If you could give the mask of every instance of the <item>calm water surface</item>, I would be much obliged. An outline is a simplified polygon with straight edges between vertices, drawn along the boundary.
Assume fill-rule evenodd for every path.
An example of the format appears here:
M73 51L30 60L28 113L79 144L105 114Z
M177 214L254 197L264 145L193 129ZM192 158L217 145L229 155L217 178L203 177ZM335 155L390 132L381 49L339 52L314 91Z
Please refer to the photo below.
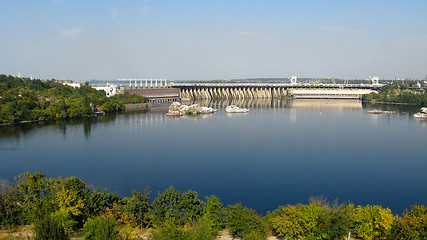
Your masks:
M152 198L171 185L180 191L193 190L198 192L201 198L213 194L219 197L224 204L242 203L262 213L286 204L306 203L309 197L322 195L332 201L337 198L341 202L351 201L356 204L380 204L398 213L414 204L427 204L427 123L411 117L417 108L390 106L366 106L357 101L294 101L285 102L264 102L236 103L252 109L248 114L226 114L224 108L228 103L202 103L219 109L217 113L197 118L169 118L165 116L168 105L160 105L145 113L128 113L94 119L62 121L3 127L0 128L0 178L12 181L19 173L41 171L50 177L77 176L88 184L129 197L133 188L142 191L147 184L153 191ZM372 109L396 110L397 114L371 115L366 112Z

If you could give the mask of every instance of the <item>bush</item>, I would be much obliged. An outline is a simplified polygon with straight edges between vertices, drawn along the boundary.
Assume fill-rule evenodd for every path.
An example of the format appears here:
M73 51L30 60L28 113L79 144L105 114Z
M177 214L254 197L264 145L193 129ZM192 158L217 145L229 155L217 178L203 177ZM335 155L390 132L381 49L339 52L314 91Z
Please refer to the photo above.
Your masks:
M119 239L119 235L118 234L119 232L116 226L116 220L112 218L106 218L101 216L93 219L89 219L86 223L84 227L84 239L87 240L114 240Z
M318 230L317 228L318 233L325 234L325 239L332 239L336 240L341 239L351 231L353 220L352 221L354 210L354 204L349 204L347 205L340 205L326 213L321 213L319 216L319 225Z
M411 239L418 240L427 239L427 209L423 206L416 206L411 206L411 212L405 211L402 218L398 218L392 225L389 237L391 239Z
M187 115L198 115L202 113L200 111L196 109L191 108L189 109L184 113Z
M192 230L190 232L190 239L195 240L206 240L215 239L218 233L218 229L214 226L216 225L210 221L207 217L208 216L204 216L200 218L199 218L197 222L194 226Z
M265 227L258 214L254 210L244 207L240 204L235 204L227 207L226 214L227 224L229 228L231 234L236 235L242 237L249 235L253 235L258 234L263 240L266 235Z
M356 236L366 240L371 240L376 238L385 237L390 229L394 219L394 216L391 214L391 210L387 208L383 208L377 205L373 206L368 205L364 207L359 206L355 209L353 218L354 222L353 232L354 232Z
M16 200L17 199L16 192L10 185L8 181L0 179L0 229L4 227L5 228L10 228L24 223L24 220L22 212L22 206L19 205Z
M213 224L213 229L214 227L218 231L224 227L224 221L223 214L222 205L220 201L216 196L212 195L210 197L206 197L207 202L204 209L203 213L209 221Z
M34 240L53 240L51 239L60 240L66 240L71 238L66 234L64 229L61 224L48 215L45 217L35 225L35 230L34 228L35 236Z
M267 221L277 236L289 239L305 239L318 238L323 239L327 237L327 233L325 229L320 228L319 216L323 215L328 216L329 208L319 201L313 201L308 205L299 204L295 205L288 205L284 207L281 207L267 216Z
M187 233L184 228L185 227L183 227L172 222L169 221L165 223L155 231L153 233L152 239L155 240L172 240L170 239L177 240L185 240L189 239L188 231Z
M199 218L197 222L192 226L187 225L183 226L179 224L175 223L171 221L167 221L157 228L153 233L153 240L187 240L213 240L217 235L218 231L214 228L212 223L204 216Z

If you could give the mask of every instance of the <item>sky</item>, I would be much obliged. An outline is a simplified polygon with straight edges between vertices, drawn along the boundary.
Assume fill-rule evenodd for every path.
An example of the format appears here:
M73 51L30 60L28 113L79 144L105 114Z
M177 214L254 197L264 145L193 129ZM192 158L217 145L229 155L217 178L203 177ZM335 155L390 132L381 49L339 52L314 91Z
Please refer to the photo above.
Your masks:
M78 80L113 80L119 78L166 78L170 80L205 80L257 78L286 78L290 76L321 78L365 79L369 76L378 76L382 79L424 79L427 74L427 0L222 0L126 0L120 1L102 0L0 0L0 74L8 74L45 79Z

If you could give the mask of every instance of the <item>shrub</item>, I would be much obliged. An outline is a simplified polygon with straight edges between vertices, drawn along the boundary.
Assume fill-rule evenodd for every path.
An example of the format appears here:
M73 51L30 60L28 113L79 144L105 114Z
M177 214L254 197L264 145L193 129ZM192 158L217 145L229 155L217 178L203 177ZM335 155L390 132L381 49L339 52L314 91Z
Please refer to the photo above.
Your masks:
M281 207L267 216L267 221L277 236L289 239L305 239L318 238L323 239L327 237L327 232L324 225L322 229L319 218L321 216L328 216L329 211L329 207L320 201L312 200L309 205L304 205L300 204L294 205L288 205L284 207Z
M389 237L391 239L412 239L416 240L427 239L427 209L423 205L419 206L411 206L411 212L406 211L401 218L397 218L392 225Z
M359 206L355 209L353 218L354 222L353 232L359 237L366 240L371 240L376 238L385 237L390 229L394 219L394 217L391 213L391 210L387 208L383 208L377 205L373 206L368 205L364 207Z
M216 196L213 195L209 197L206 197L207 202L203 212L207 219L213 224L213 228L217 230L221 230L224 226L224 221L223 214L222 205L220 201Z
M188 231L187 233L184 228L185 227L183 227L172 222L168 221L161 226L156 229L153 233L152 239L155 240L172 240L170 239L177 240L185 240L189 239Z
M189 108L185 113L187 115L198 115L202 113L198 110L193 108Z
M11 187L9 182L0 178L0 229L4 227L7 228L13 227L17 225L23 224L24 222L22 211L22 207L16 201L17 197L16 191Z
M84 239L87 240L114 240L119 239L118 232L119 234L116 224L117 223L115 219L110 217L111 218L108 218L100 216L93 219L88 219L84 227Z
M197 222L193 227L193 228L190 232L190 239L195 240L206 240L215 239L218 233L218 229L215 226L207 217L208 216L204 216L200 218L199 218Z
M354 205L352 204L344 205L344 204L336 207L325 213L321 213L319 216L319 225L316 231L320 233L325 233L325 239L332 239L336 240L341 239L351 231L353 220L352 221L354 210Z
M53 240L51 239L60 240L66 240L71 238L65 233L65 229L63 228L61 224L48 215L47 215L35 225L34 234L35 232L35 240Z
M264 239L266 234L265 227L258 214L253 210L249 208L244 207L240 204L235 204L227 207L226 214L227 224L229 228L231 234L243 237L248 235L259 234L262 239Z

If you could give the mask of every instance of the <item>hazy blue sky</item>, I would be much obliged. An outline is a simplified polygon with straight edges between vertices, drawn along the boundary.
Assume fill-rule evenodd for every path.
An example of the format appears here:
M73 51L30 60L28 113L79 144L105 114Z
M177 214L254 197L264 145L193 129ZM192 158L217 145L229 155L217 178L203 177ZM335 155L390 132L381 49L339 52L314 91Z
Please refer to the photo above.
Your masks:
M83 0L0 0L0 73L49 78L78 80L99 79L111 79L132 77L149 78L167 78L173 80L193 79L198 80L267 77L287 77L293 75L305 77L366 78L370 75L377 75L381 78L424 78L427 73L427 0L269 0L238 1L228 0L157 0L105 1Z

